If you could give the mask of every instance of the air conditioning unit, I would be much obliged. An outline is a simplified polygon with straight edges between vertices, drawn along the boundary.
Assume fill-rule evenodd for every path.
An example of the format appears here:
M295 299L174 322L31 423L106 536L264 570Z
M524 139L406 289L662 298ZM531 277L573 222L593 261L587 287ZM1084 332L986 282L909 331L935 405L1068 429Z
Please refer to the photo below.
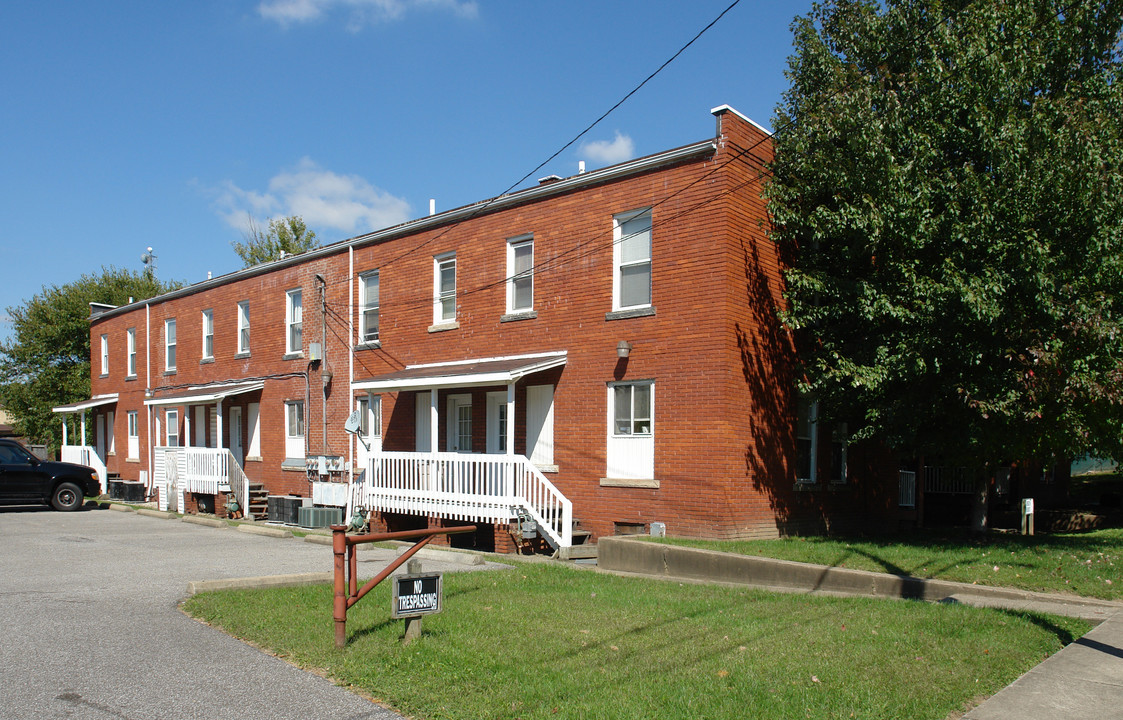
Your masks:
M305 528L324 528L334 525L338 525L342 524L342 517L343 509L338 507L322 507L306 506L299 509L299 526Z
M303 506L311 504L311 499L294 496L267 496L267 514L269 521L293 525L299 524L299 511Z

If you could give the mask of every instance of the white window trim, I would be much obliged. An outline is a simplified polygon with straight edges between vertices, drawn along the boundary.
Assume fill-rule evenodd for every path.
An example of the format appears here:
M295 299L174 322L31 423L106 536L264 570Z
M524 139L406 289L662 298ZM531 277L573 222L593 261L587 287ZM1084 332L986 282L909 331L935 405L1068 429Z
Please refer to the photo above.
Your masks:
M176 362L178 358L177 351L177 336L176 319L173 318L164 320L165 360L165 371L171 372L176 370ZM176 357L174 361L172 357L174 353Z
M101 375L107 376L109 372L109 355L108 334L101 334L100 337L101 359Z
M507 314L534 312L534 287L535 283L534 262L534 238L532 234L528 234L507 239L506 257L507 263ZM516 280L529 279L531 299L529 306L515 308ZM516 250L529 245L531 249L531 264L529 269L520 273L515 269Z
M239 301L237 307L237 342L238 346L237 353L240 355L247 355L250 353L249 330L250 328L249 301Z
M433 322L435 326L453 324L457 319L456 293L457 287L457 264L455 251L434 256L434 285L434 299ZM441 282L442 266L447 265L451 263L453 274L453 285L451 293L441 293ZM452 299L452 312L451 317L445 317L443 309L445 299Z
M613 311L642 309L652 307L653 287L653 237L653 224L650 217L652 208L648 207L617 214L613 216L613 288L612 307ZM634 267L647 263L649 283L647 302L633 305L624 305L621 300L622 286L621 278L624 265L621 258L622 240L622 224L647 214L649 220L648 225L649 248L646 260L629 262L626 267Z
M379 331L375 332L375 338L367 338L366 325L367 311L374 309L380 322L380 274L377 269L359 274L359 286L358 321L359 333L358 344L373 345L380 343ZM376 279L378 284L379 297L372 308L368 307L367 290L367 281L372 278Z
M134 327L127 330L127 377L132 378L136 378L136 331Z
M202 337L201 352L201 359L209 360L214 358L214 347L213 349L214 337L213 309L206 309L201 312ZM208 352L208 345L210 346Z
M286 310L285 339L286 355L293 355L302 354L303 350L302 315L303 317L302 288L294 288L286 292ZM293 348L293 330L299 324L301 337L299 346ZM293 300L300 299L300 317L296 318L297 305Z
M303 400L285 401L285 458L305 458L305 445L306 422L304 404ZM300 434L292 434L293 411L300 413L294 418L298 421ZM293 454L299 448L299 454Z

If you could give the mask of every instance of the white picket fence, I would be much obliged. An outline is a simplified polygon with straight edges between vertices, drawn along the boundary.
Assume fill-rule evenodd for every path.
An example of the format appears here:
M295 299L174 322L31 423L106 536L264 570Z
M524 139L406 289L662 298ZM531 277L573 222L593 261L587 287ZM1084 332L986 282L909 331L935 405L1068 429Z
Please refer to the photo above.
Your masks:
M164 497L173 493L177 496L177 508L182 510L182 497L185 492L212 494L232 492L249 518L249 480L227 448L155 447L154 452L154 484L162 493L159 501L162 509L168 509L170 502Z

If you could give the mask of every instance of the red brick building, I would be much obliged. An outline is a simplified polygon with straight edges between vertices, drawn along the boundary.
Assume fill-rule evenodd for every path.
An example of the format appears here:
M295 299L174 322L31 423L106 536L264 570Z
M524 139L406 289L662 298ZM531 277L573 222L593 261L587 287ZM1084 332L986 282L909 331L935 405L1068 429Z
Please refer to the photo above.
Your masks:
M373 509L376 524L395 528L474 520L489 529L474 541L505 550L533 529L553 545L569 545L572 519L593 536L647 529L662 522L670 534L715 537L767 536L861 519L892 519L896 511L896 469L876 467L846 445L845 428L817 428L813 405L797 402L791 370L792 342L774 313L781 300L780 266L760 190L772 147L768 133L726 105L715 110L717 134L697 143L573 177L544 179L540 185L196 284L149 300L103 311L91 318L92 399L60 411L90 411L107 472L160 489L161 501L222 513L230 494L257 516L264 512L251 495L302 496L321 506ZM358 438L344 427L357 409Z

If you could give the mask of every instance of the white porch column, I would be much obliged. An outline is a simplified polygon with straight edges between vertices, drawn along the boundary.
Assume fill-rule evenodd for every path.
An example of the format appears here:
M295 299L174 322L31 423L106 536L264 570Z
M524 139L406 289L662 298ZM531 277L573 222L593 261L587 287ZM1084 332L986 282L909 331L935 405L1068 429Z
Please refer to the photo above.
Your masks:
M216 404L216 449L221 449L225 447L223 443L223 427L222 400L220 397Z
M431 454L435 456L438 451L438 396L437 387L430 388L430 445Z
M188 405L184 405L184 439L182 443L182 447L191 447L192 443L191 424L192 406Z
M86 446L86 427L85 425L86 415L85 411L81 411L80 414L81 440L81 446Z
M515 434L515 384L513 381L507 384L506 431L506 455L511 456L515 454L514 450Z
M67 414L63 413L65 414L61 414L62 426L62 442L63 446L68 445L68 429Z

